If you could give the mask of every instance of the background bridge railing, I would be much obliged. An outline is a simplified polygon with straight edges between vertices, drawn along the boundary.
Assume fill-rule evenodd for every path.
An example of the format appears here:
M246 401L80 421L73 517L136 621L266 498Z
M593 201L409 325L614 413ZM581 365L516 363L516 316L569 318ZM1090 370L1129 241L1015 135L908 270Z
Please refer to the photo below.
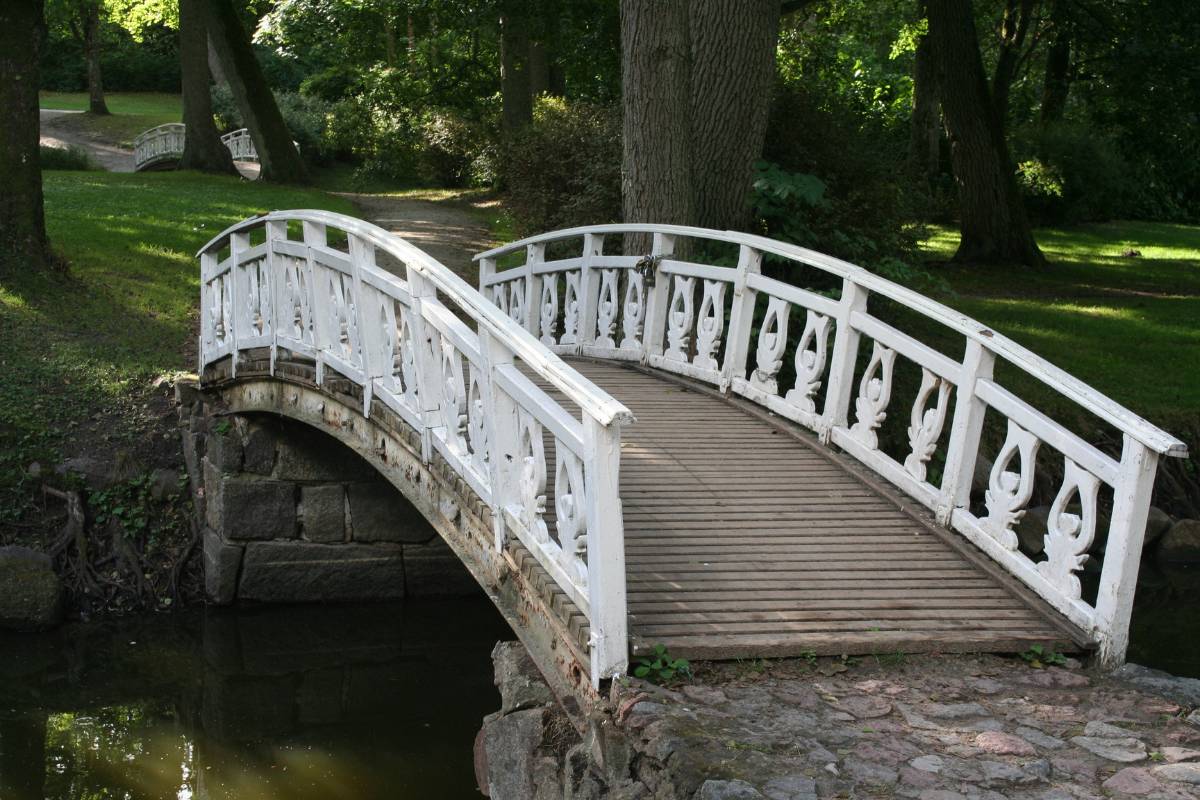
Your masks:
M167 123L148 130L138 135L134 141L134 169L139 170L162 161L178 159L184 150L186 129L182 123Z
M1159 456L1186 456L1186 445L1020 345L946 306L856 266L813 251L752 235L666 225L601 225L559 231L532 237L480 254L480 289L504 312L557 352L639 362L702 381L746 398L818 433L934 512L939 522L957 531L1048 602L1096 643L1106 664L1123 660L1152 486ZM1008 388L994 370L998 359L1052 387L1097 421L1120 431L1121 457L1109 456ZM1038 449L1056 451L1062 474L1044 529L1041 561L1021 551L1016 530L1034 494ZM878 432L893 404L894 376L905 360L921 375L908 415L906 452L885 452ZM952 358L870 312L872 299L930 319L964 345L962 358ZM982 506L971 504L972 489L987 414L998 414L1006 434L989 471ZM1109 522L1095 602L1084 601L1080 575L1100 525L1102 490ZM779 272L814 276L811 290L762 274L765 256L783 262ZM649 254L605 254L605 240L631 241L653 238ZM687 253L720 252L735 266L700 263L675 254L684 239ZM499 270L497 265L523 256L522 264Z
M235 161L258 160L258 155L252 138L247 128L242 128L222 135L220 140L230 152L232 157Z
M565 363L446 267L405 240L360 220L320 210L278 211L238 223L219 234L201 249L201 302L200 369L229 356L235 378L239 352L270 347L272 373L280 350L313 360L319 385L332 369L363 388L363 413L368 415L376 398L420 433L425 462L438 452L493 510L497 548L515 534L589 620L592 681L624 672L627 662L626 604L623 529L618 483L621 425L634 421L628 410ZM552 385L579 409L576 417L527 377L527 370ZM400 277L379 266L383 257L401 264ZM554 473L548 472L546 442L554 449ZM547 486L553 482L553 514L547 511Z

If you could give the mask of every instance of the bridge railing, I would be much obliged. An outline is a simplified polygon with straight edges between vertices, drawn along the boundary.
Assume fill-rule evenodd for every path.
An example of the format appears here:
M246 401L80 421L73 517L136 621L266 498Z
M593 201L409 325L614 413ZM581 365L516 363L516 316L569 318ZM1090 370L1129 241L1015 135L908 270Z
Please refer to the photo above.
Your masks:
M818 433L934 512L939 522L957 531L1049 603L1096 642L1105 663L1123 660L1152 486L1159 456L1186 456L1186 445L1052 364L982 324L920 294L846 262L810 250L747 234L666 225L599 225L534 236L478 255L481 290L502 310L557 352L638 362L699 380L746 398ZM1121 431L1121 458L1110 457L1006 387L995 374L998 358L1063 394L1096 419ZM1037 561L1019 550L1016 528L1033 497L1036 457L1041 446L1057 451L1064 469L1043 536L1044 559ZM897 358L916 364L922 378L909 408L908 451L899 457L881 450L878 431L892 406ZM934 321L963 342L963 357L951 358L870 312L872 297L889 301ZM988 474L984 508L972 510L971 491L987 414L999 414L1007 434ZM1106 546L1095 603L1084 601L1079 576L1102 520L1098 500L1102 486L1112 491ZM766 255L776 256L796 270L813 269L840 284L840 292L818 293L761 274ZM688 253L723 247L738 249L736 267L690 262L674 255L680 239L694 242ZM652 250L644 255L606 255L605 239L652 236ZM523 264L498 271L498 263L523 255ZM863 365L859 345L870 342L870 354ZM546 259L548 246L569 256Z
M168 123L148 130L138 135L134 141L134 165L136 170L161 160L177 158L182 154L185 142L185 126L181 123Z
M493 510L497 550L511 534L520 540L589 620L592 681L624 672L627 662L626 608L623 527L618 486L620 426L634 420L627 409L564 362L442 264L408 242L360 220L321 210L276 211L229 227L201 249L201 302L200 369L229 356L235 378L240 352L270 347L272 374L280 350L314 361L317 384L325 383L331 369L362 387L364 415L377 399L420 433L425 462L438 453ZM528 378L521 365L562 393L577 410L577 417ZM548 475L553 474L553 516L546 511ZM385 258L401 264L399 277L380 266ZM554 473L548 473L546 441L554 445Z
M230 152L232 157L235 161L258 160L258 155L252 138L247 128L242 128L222 135L220 140Z

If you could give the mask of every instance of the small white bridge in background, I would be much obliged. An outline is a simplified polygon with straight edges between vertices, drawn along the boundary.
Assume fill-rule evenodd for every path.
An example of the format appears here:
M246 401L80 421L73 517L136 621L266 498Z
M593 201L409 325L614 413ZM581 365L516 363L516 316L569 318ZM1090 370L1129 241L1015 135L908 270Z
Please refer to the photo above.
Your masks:
M177 163L183 154L186 137L186 126L181 123L168 123L145 131L134 140L134 171L170 167ZM250 161L257 162L259 158L249 131L246 127L221 135L221 141L229 150L234 161Z
M411 244L361 220L319 211L281 211L233 225L201 249L202 316L199 366L203 384L239 411L266 411L305 420L356 448L422 509L488 591L533 652L590 687L627 669L628 657L661 642L681 656L716 658L909 651L1014 651L1036 643L1097 650L1107 665L1122 661L1157 459L1187 454L1184 444L1004 336L926 297L838 259L764 238L737 233L658 225L605 225L549 233L482 253L479 291ZM1106 454L1017 395L1008 375L1036 377L1121 437L1120 454ZM1044 468L1057 483L1040 558L1022 552L1014 529L1035 494L1035 472ZM955 337L962 352L951 356L892 323L914 313ZM1003 437L984 486L972 486L989 424ZM906 391L902 448L879 434ZM652 243L648 253L613 254L605 248L636 235ZM1080 578L1087 558L1103 559L1097 586L1086 590ZM816 288L816 292L763 274L766 262Z

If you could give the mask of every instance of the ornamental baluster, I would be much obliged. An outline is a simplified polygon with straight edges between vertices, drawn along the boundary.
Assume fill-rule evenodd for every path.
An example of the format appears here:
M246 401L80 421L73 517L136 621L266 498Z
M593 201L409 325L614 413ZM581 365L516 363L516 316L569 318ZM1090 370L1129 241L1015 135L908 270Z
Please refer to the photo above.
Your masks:
M539 305L540 317L539 323L540 339L544 344L553 346L556 342L555 335L559 310L558 287L558 273L551 273L543 277L541 288L541 300Z
M621 349L641 350L642 346L642 331L646 310L645 285L645 274L637 269L626 271L626 286L624 297L622 321L623 335L620 345Z
M766 313L759 333L756 354L756 368L752 373L750 379L751 386L770 395L775 395L779 392L776 376L781 368L784 351L786 347L788 331L788 322L791 305L778 297L770 296Z
M830 317L807 310L805 328L798 343L794 359L797 378L795 387L787 392L785 400L810 415L816 411L815 397L820 388L827 360L829 331L831 326Z
M1087 552L1093 542L1097 520L1097 498L1100 482L1098 478L1066 457L1063 484L1051 506L1047 521L1047 532L1044 538L1046 560L1035 565L1039 573L1068 597L1078 599L1081 595L1081 584L1075 573L1083 569L1087 559ZM1069 503L1077 494L1080 504L1080 514L1067 511Z
M860 381L859 392L855 402L856 420L849 430L851 435L872 450L878 449L877 430L886 418L886 409L890 401L893 378L893 369L896 352L875 340L871 359Z
M545 521L547 468L545 456L542 426L531 413L519 408L518 412L519 440L521 460L518 481L521 503L521 522L537 542L549 542L548 528Z
M919 481L924 481L927 473L927 463L931 458L935 450L944 425L948 409L951 384L928 369L923 368L923 379L913 407L908 430L908 439L911 450L903 463L907 472ZM937 393L936 405L932 408L926 408L935 392Z
M475 364L469 364L469 372L467 396L468 430L470 450L473 467L480 476L489 477L489 468L490 456L488 434L488 428L486 423L487 405L479 371Z
M995 460L989 478L989 486L985 493L985 506L987 513L980 521L981 527L1005 548L1015 552L1018 547L1018 538L1013 529L1024 515L1026 506L1032 496L1036 453L1040 446L1040 439L1009 419L1006 440ZM1019 473L1009 469L1014 459L1018 460Z
M566 448L561 441L556 441L556 464L555 495L556 524L561 551L561 564L574 581L582 587L587 587L587 504L582 461Z
M664 354L665 359L684 362L688 361L688 351L694 314L693 305L694 278L675 274L673 281L674 289L667 316L667 331L668 347Z
M716 370L721 367L715 356L720 347L725 315L724 300L726 282L705 280L703 287L703 294L698 316L696 345L697 351L693 363L698 367L709 370Z
M603 348L615 348L616 344L613 337L618 307L617 300L618 293L617 288L618 274L616 269L600 269L600 284L597 302L596 345Z
M467 424L465 388L461 356L448 337L442 336L440 341L442 389L441 407L445 429L446 442L454 452L461 454L468 451L465 437Z
M577 344L580 321L580 289L581 275L580 271L565 272L565 282L563 334L558 342L563 345Z

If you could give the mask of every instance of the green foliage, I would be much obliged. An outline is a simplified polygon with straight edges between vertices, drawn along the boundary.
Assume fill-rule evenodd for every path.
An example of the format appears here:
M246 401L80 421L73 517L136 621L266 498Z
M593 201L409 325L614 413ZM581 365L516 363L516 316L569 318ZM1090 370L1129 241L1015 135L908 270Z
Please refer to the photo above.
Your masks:
M689 662L685 659L673 658L663 644L656 644L652 656L640 657L634 668L633 673L635 677L645 679L655 683L666 684L680 677L691 677L692 673Z
M78 146L54 147L43 145L40 148L40 163L43 170L67 170L84 171L97 169L86 150Z
M518 134L506 151L504 178L508 188L507 206L516 219L520 235L580 225L612 222L621 219L620 180L621 149L620 114L615 108L579 103L568 103L560 99L543 97L535 105L534 123Z
M95 525L105 525L111 521L119 524L125 536L131 539L143 539L151 529L151 522L155 515L151 494L151 478L148 472L104 490L88 493L88 503Z
M1043 668L1048 665L1066 665L1067 659L1063 654L1050 650L1045 649L1042 645L1033 645L1028 649L1020 654L1021 658L1035 668Z
M299 145L301 153L311 161L327 161L333 154L333 147L328 131L331 118L334 114L333 105L317 97L309 97L293 91L274 91L274 98L291 136ZM242 128L245 124L231 92L227 85L214 85L211 90L213 110L219 129L225 132Z

